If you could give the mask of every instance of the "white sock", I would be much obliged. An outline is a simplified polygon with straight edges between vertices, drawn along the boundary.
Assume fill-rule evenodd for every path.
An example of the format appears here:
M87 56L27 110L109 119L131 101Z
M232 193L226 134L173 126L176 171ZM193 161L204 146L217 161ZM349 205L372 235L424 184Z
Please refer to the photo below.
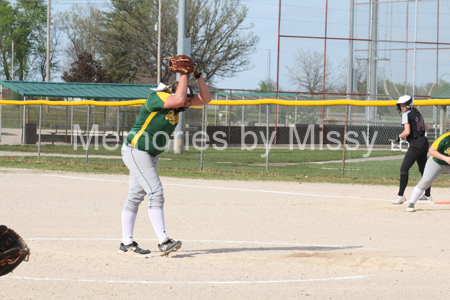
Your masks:
M128 245L132 243L133 241L133 233L137 214L132 213L127 211L122 211L122 242L124 245Z
M149 212L149 216L154 230L158 238L160 244L167 237L165 229L164 215L164 211L162 210L150 209Z
M421 197L424 192L425 191L421 189L416 186L413 190L410 200L410 203L416 204L414 203Z

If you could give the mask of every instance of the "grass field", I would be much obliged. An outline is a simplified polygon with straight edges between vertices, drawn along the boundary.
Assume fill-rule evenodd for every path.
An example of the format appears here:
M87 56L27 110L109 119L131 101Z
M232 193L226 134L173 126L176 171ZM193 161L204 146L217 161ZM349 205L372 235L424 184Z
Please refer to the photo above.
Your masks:
M237 148L228 148L221 151L210 148L206 149L203 154L203 161L201 165L201 152L191 147L183 155L164 152L160 155L159 172L161 176L212 179L237 180L262 180L347 183L398 185L399 171L404 153L387 150L374 150L366 160L363 156L367 152L361 150L347 151L344 175L342 175L342 152L327 149L321 150L303 150L271 149L269 156L269 169L266 173L266 159L264 149L244 150ZM81 146L74 150L71 146L49 145L41 145L41 156L38 162L37 156L38 146L18 146L0 145L0 149L4 154L0 158L0 167L23 168L94 173L117 174L127 174L128 170L120 158L120 147L112 151L106 149L102 147L89 149L88 165L86 162L86 152ZM410 184L415 184L422 177L415 165L410 171ZM447 187L450 177L442 174L433 185Z

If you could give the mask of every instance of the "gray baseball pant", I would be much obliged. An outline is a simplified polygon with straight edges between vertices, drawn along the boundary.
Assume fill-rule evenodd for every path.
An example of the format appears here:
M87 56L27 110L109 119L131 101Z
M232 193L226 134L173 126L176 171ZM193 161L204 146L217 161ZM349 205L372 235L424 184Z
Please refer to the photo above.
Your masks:
M158 161L158 156L152 156L147 152L136 149L130 145L123 144L121 151L123 160L130 171L130 179L128 196L124 205L123 210L137 214L140 203L144 200L144 196L148 194L149 198L148 209L162 210L164 205L164 196L162 184L157 173Z
M436 179L439 175L445 172L450 174L450 166L448 165L441 165L434 161L432 157L430 157L427 161L422 178L417 185L418 189L424 190L431 186L432 184Z

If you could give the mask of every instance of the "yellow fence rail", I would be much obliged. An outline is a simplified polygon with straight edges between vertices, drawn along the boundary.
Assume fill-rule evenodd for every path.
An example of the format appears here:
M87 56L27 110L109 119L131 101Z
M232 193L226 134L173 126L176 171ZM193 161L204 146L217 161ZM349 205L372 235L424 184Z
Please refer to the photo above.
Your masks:
M330 100L304 101L283 100L275 99L260 99L258 100L214 100L209 103L211 105L263 105L268 104L290 106L337 106L341 105L362 106L395 106L398 101L392 100L368 101L344 99ZM141 106L145 101L145 99L137 99L139 100L123 101L98 101L94 100L76 101L60 101L38 100L27 100L23 101L13 100L0 100L0 104L5 105L38 105L61 106L131 106ZM426 100L415 100L414 102L416 106L444 105L450 105L450 99L428 99Z

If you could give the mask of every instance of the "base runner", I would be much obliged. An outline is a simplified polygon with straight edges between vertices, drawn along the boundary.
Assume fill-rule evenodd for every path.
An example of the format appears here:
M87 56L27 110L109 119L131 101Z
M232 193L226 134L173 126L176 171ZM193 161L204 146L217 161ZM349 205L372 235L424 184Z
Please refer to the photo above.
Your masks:
M399 190L395 200L391 201L392 204L401 204L407 200L404 194L409 178L409 170L416 161L421 175L423 173L427 159L427 153L429 146L428 140L425 134L428 130L428 128L421 114L414 106L413 100L410 95L405 95L398 98L397 109L402 115L403 132L399 134L398 139L405 138L409 143L409 147L406 153L400 168L400 181ZM425 195L420 200L432 200L430 188L426 188Z

